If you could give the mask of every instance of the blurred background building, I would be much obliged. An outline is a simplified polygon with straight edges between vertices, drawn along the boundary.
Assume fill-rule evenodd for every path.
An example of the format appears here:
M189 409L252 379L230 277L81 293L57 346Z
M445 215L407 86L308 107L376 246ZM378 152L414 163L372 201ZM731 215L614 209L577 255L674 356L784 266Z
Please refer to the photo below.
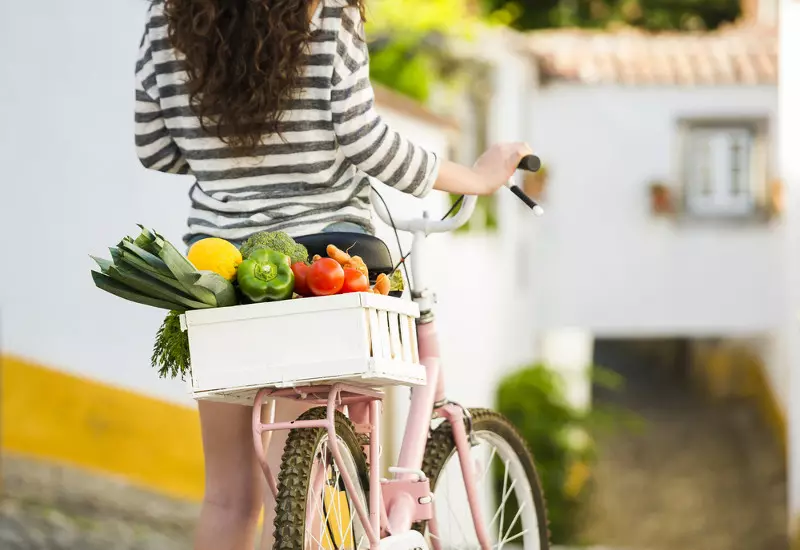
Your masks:
M546 163L544 170L519 181L546 208L544 218L534 218L509 192L481 200L478 214L464 231L434 239L430 252L450 395L467 405L504 407L508 388L524 382L543 391L530 413L552 428L531 439L551 501L556 543L643 548L780 550L800 530L800 385L792 372L800 363L800 200L800 62L800 4L794 0L663 2L554 0L549 2L374 0L370 9L369 34L379 110L395 128L445 156L470 164L489 142L527 140ZM183 231L190 178L145 172L133 152L132 79L147 2L3 3L0 7L0 155L3 173L0 291L0 448L1 452L0 548L186 548L204 480L197 416L184 383L159 379L150 364L150 348L162 314L97 292L90 279L91 259L143 223L178 243ZM406 402L402 390L393 390L386 457L397 449ZM382 188L396 216L414 215L422 209L416 200ZM452 198L435 192L425 206L444 213ZM538 369L557 374L564 383L555 392ZM379 233L399 255L395 234L384 226Z

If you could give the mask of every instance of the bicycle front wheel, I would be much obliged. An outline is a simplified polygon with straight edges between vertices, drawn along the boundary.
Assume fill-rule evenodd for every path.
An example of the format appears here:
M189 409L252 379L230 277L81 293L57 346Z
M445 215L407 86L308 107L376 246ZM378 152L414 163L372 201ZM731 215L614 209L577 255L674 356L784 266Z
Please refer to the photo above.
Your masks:
M370 548L366 531L355 510L354 503L357 498L367 510L369 480L367 464L361 444L348 419L337 412L335 420L337 445L343 460L342 470L335 462L331 451L328 431L323 428L294 429L289 433L282 459L276 508L274 550L357 550ZM314 420L326 418L326 408L314 408L305 413L297 420ZM351 494L346 490L342 477L344 470L354 482L356 494Z
M484 524L488 530L493 549L549 550L549 542L544 495L541 489L532 456L526 443L508 420L498 413L488 410L472 409L474 444L470 451L477 478L475 482L479 497ZM434 494L435 516L433 520L417 527L428 539L429 547L444 550L471 550L480 548L467 497L464 480L450 424L446 422L434 429L426 447L423 470L430 479Z

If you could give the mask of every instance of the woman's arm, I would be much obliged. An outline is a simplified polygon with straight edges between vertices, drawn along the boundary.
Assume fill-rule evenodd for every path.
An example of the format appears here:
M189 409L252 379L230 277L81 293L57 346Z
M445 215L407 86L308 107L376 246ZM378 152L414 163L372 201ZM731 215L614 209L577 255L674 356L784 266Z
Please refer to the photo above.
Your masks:
M345 155L362 171L390 186L419 197L425 196L431 189L460 194L475 195L489 195L504 185L514 173L521 158L533 152L526 144L519 143L495 145L491 148L470 168L448 161L442 161L433 153L415 144L391 129L376 112L374 106L374 94L369 77L369 59L360 16L356 8L344 8L341 28L337 38L337 53L334 63L332 101L333 120L338 142Z
M369 65L366 53L366 45L358 42L361 38L351 33L344 24L337 45L338 53L333 74L333 87L331 101L333 123L339 147L347 158L363 172L392 187L415 196L423 197L431 190L439 169L439 160L435 154L415 144L390 128L377 113L374 107L374 94L369 77Z
M145 31L136 68L135 141L138 158L146 168L169 173L186 174L190 171L189 166L180 150L169 133L165 124L159 100L159 93L156 81L156 76L148 32Z

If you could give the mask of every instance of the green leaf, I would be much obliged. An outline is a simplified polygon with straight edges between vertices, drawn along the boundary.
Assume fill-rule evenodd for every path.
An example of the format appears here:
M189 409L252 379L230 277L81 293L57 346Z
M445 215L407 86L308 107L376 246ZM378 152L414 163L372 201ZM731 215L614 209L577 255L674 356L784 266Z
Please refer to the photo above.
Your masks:
M182 330L180 324L180 312L170 311L157 333L151 358L151 366L158 368L160 378L174 378L180 375L183 379L190 371L191 366L188 337L188 333Z
M197 281L196 286L202 287L207 289L214 294L217 307L224 307L236 305L238 303L235 290L232 284L219 274L209 271L202 271L200 279Z
M157 254L157 251L155 247L156 233L146 228L142 224L137 224L141 230L140 234L133 242L136 246L153 254Z
M213 307L217 306L217 301L214 292L202 286L197 285L198 280L203 276L185 256L184 256L168 241L159 235L157 235L153 245L158 251L158 255L168 267L175 278L180 282L184 289L198 300Z
M591 366L591 379L593 383L602 388L613 390L619 390L623 388L625 380L621 375L611 370L598 365Z
M100 289L119 297L130 301L163 309L185 312L186 308L177 304L164 300L158 299L143 295L106 275L92 270L92 277L96 286Z
M202 309L211 307L204 303L193 300L182 293L169 286L165 285L154 279L124 265L113 265L109 268L107 274L112 278L142 294L171 302L178 303L190 309Z
M164 283L185 294L187 298L189 297L184 288L171 274L164 275L157 271L151 271L149 265L137 256L127 251L119 251L119 257L115 257L114 251L118 249L112 249L112 257L117 265L126 264Z
M94 256L90 256L97 264L100 268L103 274L107 274L109 268L113 267L114 263L108 260Z
M128 255L134 255L145 263L148 271L156 272L169 277L174 277L166 263L156 255L149 252L128 239L124 239L118 246L123 249L123 253L127 252Z

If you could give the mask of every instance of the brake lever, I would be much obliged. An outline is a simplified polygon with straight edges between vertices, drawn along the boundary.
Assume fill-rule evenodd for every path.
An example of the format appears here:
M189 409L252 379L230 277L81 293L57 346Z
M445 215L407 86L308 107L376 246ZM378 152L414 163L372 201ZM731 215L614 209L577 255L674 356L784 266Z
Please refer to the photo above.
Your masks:
M509 180L506 186L510 189L510 191L514 194L521 200L533 211L534 215L539 216L544 214L543 208L530 197L518 186Z
M509 180L506 185L511 191L513 193L533 211L534 215L539 216L544 214L543 208L530 197L518 186L510 179ZM528 155L522 158L518 166L518 170L523 170L531 172L537 172L541 167L541 160L535 155Z

